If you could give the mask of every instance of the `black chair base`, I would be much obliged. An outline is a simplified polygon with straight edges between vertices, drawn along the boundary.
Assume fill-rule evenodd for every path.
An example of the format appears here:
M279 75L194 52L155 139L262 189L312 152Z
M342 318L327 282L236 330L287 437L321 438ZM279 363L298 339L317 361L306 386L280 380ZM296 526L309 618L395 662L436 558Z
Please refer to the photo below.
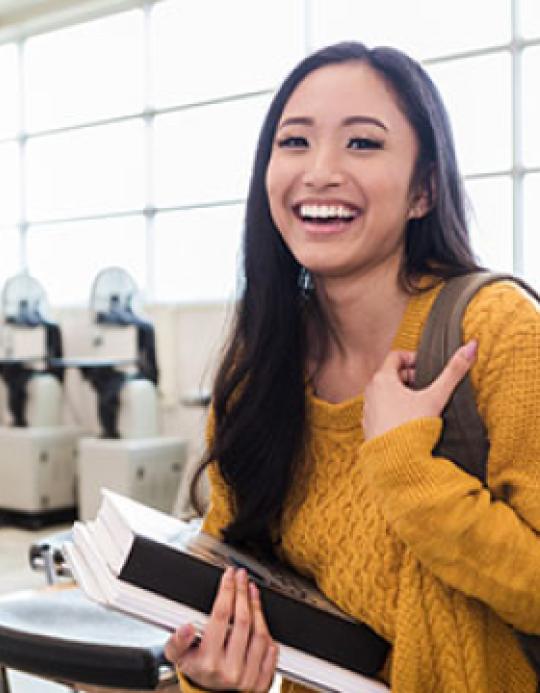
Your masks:
M37 530L49 526L72 523L77 519L77 510L74 506L49 510L36 511L32 512L0 508L0 526L12 526L32 530Z

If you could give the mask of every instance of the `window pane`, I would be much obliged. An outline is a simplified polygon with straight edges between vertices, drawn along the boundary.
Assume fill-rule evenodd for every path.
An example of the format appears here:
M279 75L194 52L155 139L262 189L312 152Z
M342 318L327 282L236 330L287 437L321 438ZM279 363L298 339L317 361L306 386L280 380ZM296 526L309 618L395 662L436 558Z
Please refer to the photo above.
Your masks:
M31 131L61 126L134 112L142 109L144 84L143 11L136 10L80 24L29 39L25 49L27 116L27 129Z
M157 300L189 302L221 301L234 298L237 275L237 265L244 214L244 205L228 206L158 214L155 219L154 273Z
M92 281L100 270L109 266L122 266L133 276L141 291L146 287L146 267L145 263L146 245L145 223L142 216L59 224L54 226L29 227L27 239L27 251L29 271L43 284L52 305L89 304Z
M256 97L226 103L196 108L156 117L154 134L155 156L155 203L159 206L200 203L215 200L239 199L246 196L258 134L269 103L269 97Z
M479 260L480 264L494 270L512 272L513 266L513 237L512 182L509 176L466 181L466 190L469 196L472 207L469 224L473 248Z
M510 55L505 52L492 55L452 61L447 63L430 66L429 72L440 90L444 101L449 112L455 137L460 166L464 174L478 173L509 169L511 165L512 147L511 116L511 66Z
M540 165L540 91L538 87L540 71L540 47L534 47L524 51L523 56L523 125L522 129L523 145L523 160L525 165Z
M539 260L540 256L540 174L536 173L525 177L524 186L525 225L524 242L524 276L538 289L540 289L540 264Z
M19 128L19 87L17 57L17 47L13 44L9 44L4 46L0 47L0 83L2 90L2 106L0 109L0 138L13 137Z
M124 210L141 209L144 205L144 145L142 121L136 120L122 123L78 130L30 139L27 146L28 194L29 219L35 220L87 215Z
M273 87L278 84L302 55L304 38L303 27L303 0L228 0L224 3L217 0L197 0L189 2L161 2L153 7L151 17L151 52L153 59L152 79L155 105L162 107Z
M18 229L13 228L5 229L0 228L0 294L4 284L7 279L21 271L20 244L20 235Z
M410 0L403 2L396 0L379 0L373 4L356 0L312 0L312 24L311 45L317 47L344 40L355 40L363 42L369 46L388 45L401 49L415 57L421 59L492 45L499 45L510 40L510 0L454 0L450 2L434 2L430 0Z
M536 0L519 0L520 24L521 33L524 38L531 38L540 37L540 3Z
M0 226L7 224L10 225L18 221L20 214L19 210L20 200L20 173L18 145L14 142L0 144Z

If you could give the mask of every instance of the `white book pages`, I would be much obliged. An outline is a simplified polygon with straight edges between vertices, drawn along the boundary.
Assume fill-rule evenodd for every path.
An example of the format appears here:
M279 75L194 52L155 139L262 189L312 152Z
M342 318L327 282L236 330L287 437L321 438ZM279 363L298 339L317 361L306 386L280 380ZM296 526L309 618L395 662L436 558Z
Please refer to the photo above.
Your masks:
M105 597L99 588L99 585L92 571L88 569L84 556L76 546L71 542L64 544L63 551L71 571L77 583L82 590L91 600L103 605L108 605Z
M383 684L343 668L281 644L279 644L279 651L277 667L278 672L285 677L305 684L310 688L317 688L322 691L334 691L338 693L388 693L388 688Z
M133 535L131 535L127 544L123 550L119 545L117 536L115 537L114 532L107 523L106 518L99 514L93 524L94 535L97 543L102 550L104 559L114 575L118 575L122 568L129 551L133 542Z
M73 541L75 545L80 551L84 555L88 571L92 573L93 578L108 604L115 604L119 593L119 586L110 580L110 572L104 559L101 550L96 546L91 533L93 523L84 524L79 522L75 522L73 528Z
M102 488L102 500L98 511L97 518L107 530L118 553L118 568L114 565L115 574L118 574L131 549L134 537L134 532L129 526L126 519L123 515L116 507L109 494L114 495Z
M110 526L119 532L118 537L122 546L131 533L139 534L164 541L170 541L188 528L188 524L178 519L113 492L107 489L102 489L102 502L99 513L111 521Z

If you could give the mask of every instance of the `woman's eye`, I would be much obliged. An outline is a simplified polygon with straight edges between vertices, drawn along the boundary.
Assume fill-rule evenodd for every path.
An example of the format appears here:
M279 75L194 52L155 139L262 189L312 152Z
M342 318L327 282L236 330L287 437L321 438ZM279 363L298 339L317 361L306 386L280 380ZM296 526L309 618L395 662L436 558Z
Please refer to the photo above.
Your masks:
M277 143L279 147L288 148L304 148L308 146L308 142L305 137L292 136L281 139Z
M382 149L382 142L368 138L351 138L348 143L348 148L359 150Z

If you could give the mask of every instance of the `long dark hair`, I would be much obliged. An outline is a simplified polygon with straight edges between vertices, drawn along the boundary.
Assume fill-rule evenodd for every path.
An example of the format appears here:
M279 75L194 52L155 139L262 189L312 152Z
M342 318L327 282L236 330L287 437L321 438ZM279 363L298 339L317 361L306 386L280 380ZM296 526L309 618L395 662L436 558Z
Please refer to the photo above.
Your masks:
M406 231L404 261L400 277L403 286L412 292L414 276L430 274L445 278L469 272L477 268L469 243L461 179L458 170L451 130L445 108L435 86L420 65L399 51L384 47L370 50L360 43L346 42L325 48L305 58L288 76L275 95L263 124L257 147L247 202L243 243L244 286L227 347L216 379L213 393L214 427L212 440L192 485L192 496L195 500L195 482L209 461L216 460L222 475L232 491L235 508L234 519L224 531L224 539L237 544L254 544L263 550L270 550L272 532L277 528L285 499L304 445L306 423L305 368L307 354L306 321L324 346L331 328L314 294L309 301L303 300L299 284L300 266L284 243L271 217L265 184L265 177L277 125L287 101L298 84L310 73L324 66L355 61L366 63L387 81L395 94L400 107L415 131L419 144L419 151L410 186L424 186L432 198L432 208L425 217L409 222Z

